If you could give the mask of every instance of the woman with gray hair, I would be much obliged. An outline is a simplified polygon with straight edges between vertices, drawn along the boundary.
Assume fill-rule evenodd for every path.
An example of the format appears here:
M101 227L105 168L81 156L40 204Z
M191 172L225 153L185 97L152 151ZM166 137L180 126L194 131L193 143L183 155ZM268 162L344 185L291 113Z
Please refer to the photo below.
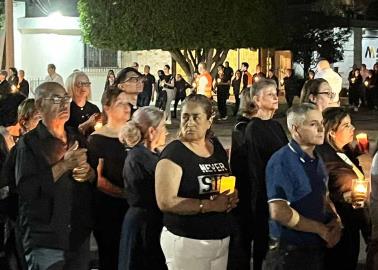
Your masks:
M247 162L248 178L251 188L252 216L254 221L253 242L253 261L254 269L261 269L263 261L268 250L269 231L268 222L269 214L265 178L265 169L268 161L273 153L288 143L288 141L284 130L280 124L272 119L275 112L278 108L277 85L273 80L265 79L261 79L254 83L251 89L251 99L256 108L256 112L248 124L245 131L245 138L246 150L248 154ZM259 231L256 233L257 227Z
M100 111L98 107L94 104L88 101L91 96L91 83L88 77L85 73L80 71L76 71L69 75L66 81L66 87L68 94L72 97L72 101L70 105L70 119L66 122L66 126L71 127L80 131L84 135L88 136L94 131L94 127L96 123L96 119L100 117Z
M165 145L167 130L166 132L164 112L155 107L150 106L140 108L133 114L132 118L122 129L120 133L120 140L126 145L132 148L129 152L125 161L123 172L123 178L125 185L125 192L128 203L130 207L125 216L122 227L120 246L118 270L146 270L150 269L159 270L166 270L165 259L159 242L163 219L162 214L157 205L155 193L155 169L160 155L159 148Z

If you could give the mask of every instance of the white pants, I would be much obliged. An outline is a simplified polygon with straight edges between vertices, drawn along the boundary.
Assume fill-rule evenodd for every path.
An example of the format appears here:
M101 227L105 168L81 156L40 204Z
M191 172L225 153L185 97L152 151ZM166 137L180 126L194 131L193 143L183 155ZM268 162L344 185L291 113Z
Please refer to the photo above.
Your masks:
M170 110L172 101L175 99L176 92L176 88L172 89L170 89L164 88L167 94L167 101L165 109L166 119L167 120L171 120L171 112Z
M166 263L169 270L227 270L228 252L230 237L219 240L200 240L182 237L173 234L164 227L161 236L161 246L166 259Z

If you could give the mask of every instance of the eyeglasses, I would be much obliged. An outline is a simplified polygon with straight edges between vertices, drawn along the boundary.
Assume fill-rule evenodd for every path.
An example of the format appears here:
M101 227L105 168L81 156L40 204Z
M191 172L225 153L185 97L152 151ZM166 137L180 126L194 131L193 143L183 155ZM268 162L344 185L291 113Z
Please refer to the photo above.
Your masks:
M332 99L334 98L336 94L333 92L320 92L317 94L321 94L328 95L329 98Z
M144 77L131 77L122 82L120 83L127 83L125 82L132 83L144 82L144 79L145 81Z
M81 81L80 81L75 84L79 87L87 87L91 86L91 82Z
M54 105L55 104L69 103L73 100L72 99L70 96L66 95L67 96L55 96L51 98L44 98L44 100L52 100Z

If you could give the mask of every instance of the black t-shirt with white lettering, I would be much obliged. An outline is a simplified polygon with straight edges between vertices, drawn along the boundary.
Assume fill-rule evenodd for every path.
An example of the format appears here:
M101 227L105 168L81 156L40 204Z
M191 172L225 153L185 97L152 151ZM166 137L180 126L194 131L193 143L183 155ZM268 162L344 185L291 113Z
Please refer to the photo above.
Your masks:
M213 139L214 149L213 154L207 158L198 156L178 140L172 142L162 151L161 159L168 159L182 168L182 175L178 192L178 196L183 198L210 199L210 196L219 193L220 183L221 176L228 176L230 172L227 155L224 149L217 139ZM164 224L171 233L181 236L196 239L221 239L230 235L230 222L228 213L209 212L204 214L199 213L194 215L182 215L171 213L164 213ZM170 179L166 179L168 186Z

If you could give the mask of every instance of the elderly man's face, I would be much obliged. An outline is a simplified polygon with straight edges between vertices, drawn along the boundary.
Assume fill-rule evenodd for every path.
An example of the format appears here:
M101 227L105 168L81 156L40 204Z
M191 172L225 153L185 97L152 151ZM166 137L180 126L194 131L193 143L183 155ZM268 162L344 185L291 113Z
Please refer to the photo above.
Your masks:
M70 115L70 107L71 97L67 93L64 88L60 87L49 92L45 98L43 98L40 106L39 110L43 119L58 120L62 122L63 124L69 119Z
M297 138L301 139L300 140L300 144L310 146L320 145L324 143L324 130L322 113L318 110L311 110L306 114L306 118L302 125L298 127L296 127Z

